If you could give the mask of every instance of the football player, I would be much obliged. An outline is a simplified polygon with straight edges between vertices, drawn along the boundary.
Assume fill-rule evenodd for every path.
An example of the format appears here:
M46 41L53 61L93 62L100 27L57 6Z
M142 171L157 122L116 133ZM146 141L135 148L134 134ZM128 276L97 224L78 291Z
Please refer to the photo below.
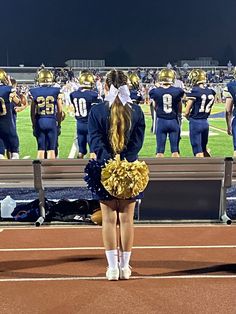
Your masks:
M182 99L184 95L184 91L180 88L173 86L175 79L175 71L171 69L165 69L161 70L158 75L158 79L160 86L155 88L151 89L149 93L150 97L154 102L154 107L156 118L156 129L155 127L157 147L156 152L156 157L164 157L165 147L166 143L167 135L169 136L170 145L172 157L179 157L179 145L180 127L179 123L178 116L182 111Z
M30 93L32 101L31 104L31 118L33 130L35 136L37 140L38 149L37 158L40 159L45 159L45 152L48 159L55 159L55 152L57 144L58 134L58 127L60 127L62 117L62 113L63 97L60 91L60 88L52 86L54 82L54 75L50 70L46 69L41 69L37 74L36 81L39 86L30 89Z
M226 100L225 106L226 110L226 117L227 131L228 135L232 135L233 139L234 155L235 158L236 156L236 107L236 69L235 67L233 73L234 79L235 80L233 80L227 84L223 92L224 97Z
M215 98L215 91L211 89L206 86L207 77L206 76L206 72L200 69L193 69L189 74L188 80L193 88L186 94L186 101L185 117L189 120L189 124L190 140L194 156L199 157L210 157L210 156L207 150L207 146L209 133L209 128L208 117L210 114Z
M15 89L11 85L10 79L7 74L4 70L0 69L0 136L1 142L5 148L9 149L10 153L9 157L12 159L19 159L19 140L16 131L15 120L13 112L13 106L21 106L21 100L16 93Z
M141 104L139 103L145 100L144 99L141 93L140 88L140 78L138 76L135 72L128 74L128 85L130 92L130 97L133 103L137 104Z
M95 86L95 82L94 75L89 71L82 71L78 79L80 88L76 91L70 93L71 101L74 107L75 117L77 124L77 131L78 153L77 158L83 158L87 154L88 134L88 116L92 105L101 101L97 91L93 90Z
M19 138L17 132L17 124L16 126L17 118L17 113L22 111L28 106L28 102L26 93L22 90L18 90L17 87L17 83L15 79L14 78L10 78L10 83L14 91L15 91L17 95L20 99L20 103L16 104L13 102L11 102L12 111L12 115L14 123L16 130L16 136L15 145L14 149L16 153L19 153ZM6 147L7 151L7 156L9 160L14 152L12 151L12 147Z

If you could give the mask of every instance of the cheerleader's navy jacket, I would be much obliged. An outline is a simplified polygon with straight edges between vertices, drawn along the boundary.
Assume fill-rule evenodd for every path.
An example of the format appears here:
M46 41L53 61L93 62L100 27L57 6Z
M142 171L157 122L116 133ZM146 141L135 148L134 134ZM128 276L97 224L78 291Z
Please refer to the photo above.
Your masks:
M108 102L102 102L104 103L95 104L91 109L88 120L88 126L89 140L90 152L94 152L97 157L97 162L102 163L114 157L112 149L109 143L109 122L110 110ZM122 160L125 158L130 162L134 161L138 158L138 154L142 147L144 139L145 127L145 120L143 112L140 106L135 104L130 104L131 108L131 126L130 130L128 134L128 139L126 147L120 154Z

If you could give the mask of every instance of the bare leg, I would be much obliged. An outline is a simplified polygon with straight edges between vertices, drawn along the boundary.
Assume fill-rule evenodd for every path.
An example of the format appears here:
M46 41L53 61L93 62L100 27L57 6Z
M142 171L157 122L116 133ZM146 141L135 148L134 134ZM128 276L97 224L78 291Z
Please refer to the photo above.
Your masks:
M111 201L106 201L100 202L102 213L102 229L103 241L105 249L105 252L108 264L108 268L106 272L106 276L108 280L119 280L118 256L117 245L118 247L117 234L117 203L116 199Z
M102 233L105 250L113 250L117 249L117 203L116 199L111 201L106 201L100 202L100 204L102 212Z
M133 219L134 215L135 201L119 200L119 212L120 232L120 245L121 251L123 251L130 252L132 249L134 237Z

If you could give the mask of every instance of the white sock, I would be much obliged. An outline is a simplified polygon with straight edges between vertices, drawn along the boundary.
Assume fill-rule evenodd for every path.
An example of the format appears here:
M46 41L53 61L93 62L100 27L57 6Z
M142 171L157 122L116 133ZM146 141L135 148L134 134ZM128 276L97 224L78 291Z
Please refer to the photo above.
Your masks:
M108 263L109 268L110 268L114 269L118 267L118 254L117 250L106 250L105 252Z
M120 267L125 268L129 267L130 258L131 256L131 252L123 252L122 256L123 254L123 266Z
M0 159L5 159L4 155L0 154Z
M119 263L120 267L122 267L123 269L124 265L123 252L124 251L119 250Z

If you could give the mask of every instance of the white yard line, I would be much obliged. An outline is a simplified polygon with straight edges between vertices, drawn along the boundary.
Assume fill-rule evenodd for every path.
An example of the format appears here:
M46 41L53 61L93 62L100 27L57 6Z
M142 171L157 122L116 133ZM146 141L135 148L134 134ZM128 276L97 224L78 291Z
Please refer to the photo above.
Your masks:
M214 127L210 125L209 126L209 127L217 131L222 133L227 134L227 131Z
M77 149L77 148L74 142L73 143L68 157L69 159L73 159L75 156Z

